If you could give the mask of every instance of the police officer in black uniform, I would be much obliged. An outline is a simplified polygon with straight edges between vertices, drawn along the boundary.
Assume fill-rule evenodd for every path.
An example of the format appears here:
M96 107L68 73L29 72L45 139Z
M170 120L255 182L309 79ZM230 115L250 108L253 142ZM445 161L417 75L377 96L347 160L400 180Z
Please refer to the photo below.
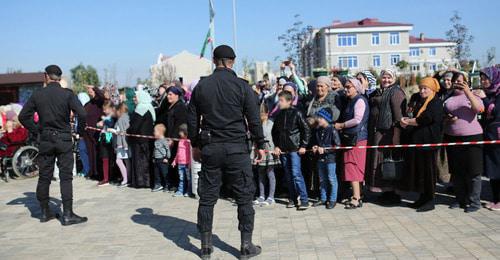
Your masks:
M62 70L56 65L51 65L45 68L45 77L46 87L34 92L20 113L19 118L20 122L29 130L30 134L36 136L39 141L39 153L38 158L39 172L39 176L36 194L40 203L41 211L41 215L40 222L46 222L57 217L52 213L49 207L49 188L53 175L56 158L59 170L61 196L62 194L63 214L61 221L62 225L69 225L82 223L87 221L87 217L81 217L73 213L72 206L73 202L72 179L72 172L74 161L72 149L72 137L70 121L70 114L72 110L79 119L79 133L81 134L85 129L85 121L86 113L83 107L71 90L62 88L59 82L61 80ZM39 118L38 125L34 121L34 115L37 111Z
M238 206L239 229L241 233L241 259L246 259L260 254L261 248L252 244L252 235L254 224L254 211L252 202L255 191L251 162L247 141L247 130L250 130L252 137L258 148L260 161L264 154L264 138L263 131L259 116L259 110L255 94L246 81L237 77L236 73L232 69L236 56L232 48L226 45L220 45L213 51L213 58L216 68L213 74L201 80L194 89L188 109L188 117L189 137L192 143L194 157L198 157L201 151L202 170L199 177L199 189L198 228L201 235L201 259L209 259L212 252L212 227L214 206L218 199L221 186L224 179L224 186L230 188Z

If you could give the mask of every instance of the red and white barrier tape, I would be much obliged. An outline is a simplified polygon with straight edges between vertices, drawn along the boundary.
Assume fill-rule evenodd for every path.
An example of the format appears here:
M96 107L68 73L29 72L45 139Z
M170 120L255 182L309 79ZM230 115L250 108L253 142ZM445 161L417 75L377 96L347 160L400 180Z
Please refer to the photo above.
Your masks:
M424 144L410 144L388 145L379 145L347 146L341 146L327 147L323 149L330 150L338 150L361 149L376 149L399 148L418 148L439 147L456 146L479 145L489 145L500 144L500 140L488 140L486 141L480 141L458 142L446 143ZM141 135L133 134L128 134L124 132L118 132L113 134L140 138L155 139L154 136ZM102 131L102 129L88 126L85 128L94 131ZM168 140L179 141L179 138L167 138ZM271 153L274 151L265 151Z
M109 132L112 133L115 135L127 136L132 137L150 139L157 139L153 136L143 135L133 134L129 134L125 132L121 131L117 132ZM93 127L87 126L86 129L88 130L100 132L104 129ZM178 141L182 139L176 138L165 138L168 140L177 141ZM189 139L188 140L189 142Z

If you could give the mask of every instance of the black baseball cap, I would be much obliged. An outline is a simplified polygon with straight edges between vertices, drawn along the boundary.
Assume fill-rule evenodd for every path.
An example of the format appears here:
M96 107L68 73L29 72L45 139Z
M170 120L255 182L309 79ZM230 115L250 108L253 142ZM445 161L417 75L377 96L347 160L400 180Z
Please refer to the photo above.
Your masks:
M229 46L227 45L219 45L219 46L215 48L213 53L213 57L217 59L227 58L230 59L235 59L236 57L234 50Z
M61 77L62 73L62 71L60 67L56 65L50 65L45 68L45 73L48 75L54 75L58 77Z

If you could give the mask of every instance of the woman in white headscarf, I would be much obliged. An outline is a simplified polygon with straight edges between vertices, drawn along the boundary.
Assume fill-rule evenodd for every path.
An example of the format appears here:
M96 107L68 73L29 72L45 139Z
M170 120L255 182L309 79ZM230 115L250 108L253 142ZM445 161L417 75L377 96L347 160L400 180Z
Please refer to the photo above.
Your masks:
M128 140L131 153L130 160L132 164L130 175L128 179L131 187L138 188L150 188L150 183L151 169L150 165L151 153L151 139L134 137L130 137ZM155 109L152 105L152 98L148 93L142 90L140 90L135 92L134 103L135 101L136 106L135 110L130 119L130 126L126 132L130 134L153 136L154 123L156 119Z

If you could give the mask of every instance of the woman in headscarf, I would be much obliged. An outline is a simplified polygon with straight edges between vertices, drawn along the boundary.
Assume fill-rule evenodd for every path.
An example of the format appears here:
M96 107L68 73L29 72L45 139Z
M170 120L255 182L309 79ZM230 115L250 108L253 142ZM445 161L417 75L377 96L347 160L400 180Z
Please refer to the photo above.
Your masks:
M486 93L480 91L480 97L481 97L486 110L484 120L484 136L486 140L500 140L500 69L497 67L489 67L482 70L480 74L481 80L481 84ZM488 145L484 147L484 167L485 175L489 177L493 198L492 202L488 203L485 207L496 211L500 210L500 146L496 145Z
M126 87L124 91L125 91L125 97L126 101L125 102L128 108L129 114L130 117L134 112L135 110L135 101L134 103L135 92L133 88L127 87Z
M166 114L166 118L160 119L162 123L166 126L167 130L166 136L172 138L179 138L179 127L183 124L187 124L187 109L184 101L183 100L183 90L178 87L174 86L167 89L167 99L169 106Z
M151 139L135 137L129 137L128 141L131 152L131 157L132 167L129 182L130 186L136 188L150 188L151 182L150 184L151 169L150 165L151 161ZM130 125L127 131L130 134L152 136L153 134L154 123L156 119L156 115L152 103L152 98L145 90L140 90L136 92L134 100L136 105L135 110L130 119Z
M444 139L446 143L477 141L483 141L483 130L477 118L477 114L481 113L484 109L484 105L480 98L473 94L469 87L468 78L466 74L461 72L455 72L452 81L455 94L444 102L444 106L447 117L445 122ZM481 177L483 170L483 147L480 145L468 145L466 146L449 146L446 148L448 157L449 168L456 197L456 202L451 205L450 208L464 208L466 213L474 212L480 209Z
M335 128L341 131L342 135L348 134L353 137L350 144L344 143L343 145L352 146L363 146L367 144L368 134L368 126L369 106L366 97L364 96L365 90L360 81L355 78L348 78L345 88L348 101L346 108L342 112L340 122L335 124ZM352 149L344 151L344 181L351 183L353 194L351 198L346 201L345 209L354 209L362 207L361 192L361 184L364 180L366 159L366 149Z
M381 88L372 93L370 100L369 139L369 145L387 145L400 144L401 138L401 128L399 124L406 111L406 99L405 94L396 81L396 73L390 69L386 69L381 72ZM401 151L397 149L371 149L369 152L369 157L366 180L367 184L372 192L383 192L379 198L379 202L385 204L399 204L401 200L400 196L395 192L397 184L396 181L384 178L381 171L381 164L385 158L391 157L396 158L401 158Z
M331 90L332 83L330 79L326 76L319 76L316 81L316 89L315 93L316 93L314 97L307 107L306 116L307 121L311 124L309 124L310 128L314 126L310 122L315 122L315 117L320 110L327 107L332 111L332 118L334 122L339 118L340 112L335 103L336 95L338 95Z
M157 104L155 112L156 112L156 119L157 117L155 124L161 123L165 124L169 105L169 103L167 99L167 90L168 88L166 84L163 84L159 86L158 91L158 96L156 102Z
M376 79L372 73L368 70L364 70L356 74L356 78L360 81L365 90L365 96L368 97L370 96L372 92L376 90Z
M419 86L420 92L417 97L414 108L415 118L402 117L401 121L401 125L408 134L410 144L417 144L439 143L442 139L443 104L437 95L440 88L439 82L435 78L429 77L422 79ZM437 163L437 148L410 148L406 150L406 169L405 174L402 178L399 189L409 191L420 193L420 198L411 206L419 212L424 212L432 210L436 207L434 200L436 184L438 174Z
M87 92L91 100L83 106L87 113L86 122L87 126L96 127L98 122L101 120L101 116L103 115L104 93L96 87L91 85L86 86ZM99 137L99 132L93 131L87 131L83 136L86 146L88 154L90 168L88 174L89 178L97 180L98 176L97 165L97 156L96 152L97 146L97 141Z

